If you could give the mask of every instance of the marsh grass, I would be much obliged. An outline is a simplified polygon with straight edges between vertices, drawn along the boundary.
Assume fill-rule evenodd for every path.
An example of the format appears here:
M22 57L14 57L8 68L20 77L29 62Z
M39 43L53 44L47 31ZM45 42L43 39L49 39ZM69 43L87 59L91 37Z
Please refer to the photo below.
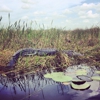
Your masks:
M36 23L38 22L35 22L35 26L39 27L37 28L39 29L35 29L31 26L33 26L33 22L31 20L30 24L29 24L24 21L24 22L21 20L17 21L13 24L11 24L10 14L8 14L9 26L7 27L3 27L2 24L2 17L0 17L0 54L5 51L5 50L9 50L11 53L8 52L3 55L5 57L3 57L0 55L0 61L2 57L3 59L5 64L2 64L1 62L0 66L8 64L7 63L9 58L10 57L14 54L13 53L20 49L25 48L30 48L28 47L37 48L55 48L60 51L63 50L74 50L83 54L87 56L86 57L90 58L91 54L92 54L91 52L92 49L97 49L93 51L92 52L98 52L96 51L100 46L100 27L98 27L98 26L85 29L66 30L64 29L51 28L45 29L44 25L41 26ZM38 65L43 62L42 60L41 62L41 57L29 57L25 58L19 59L17 66L21 66L25 68L31 65ZM45 58L47 57L43 57L44 61L45 62L47 58L49 59L49 57ZM56 66L51 64L47 64L51 66ZM51 23L52 26L53 22L53 20ZM8 55L8 54L12 54L9 56ZM35 63L35 64L32 63L36 62ZM62 66L62 65L63 64L59 65ZM67 66L66 63L65 66ZM56 62L57 64L57 61Z
M14 51L10 51L9 49L5 49L5 50L0 51L0 66L6 66L11 58L12 54L13 56Z

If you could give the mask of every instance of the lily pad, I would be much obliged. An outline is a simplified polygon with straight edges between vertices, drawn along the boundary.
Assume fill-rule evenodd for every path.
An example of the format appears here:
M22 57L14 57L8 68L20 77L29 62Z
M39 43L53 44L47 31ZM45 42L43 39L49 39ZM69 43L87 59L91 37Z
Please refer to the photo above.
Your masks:
M92 81L93 81L92 78L86 75L80 75L76 76L78 79L89 82Z
M91 67L84 65L81 67L84 69L89 69Z
M62 72L55 72L51 73L48 73L43 76L46 78L52 78L58 76L58 77L64 75L64 73Z
M64 82L61 84L68 85L71 83L69 82Z
M81 80L77 79L73 79L75 80L71 80L73 81L71 82L77 85L81 85L85 83L86 81Z
M92 79L95 80L100 81L100 76L93 76Z
M76 73L76 75L87 75L87 71L83 69L79 70L77 70Z
M45 74L44 77L47 78L51 78L52 77L51 74L47 73L49 74Z
M60 75L62 76L57 77L59 76L57 76L53 78L52 79L57 82L67 82L72 80L72 77L68 76Z
M64 73L62 72L52 72L54 73L45 74L44 77L47 78L51 78L55 81L60 82L65 82L73 80L72 79L72 77L64 75Z
M81 85L77 85L73 83L71 83L71 87L74 89L79 90L84 90L89 88L90 86L90 84L86 83L85 83Z
M95 71L95 73L100 74L100 71Z

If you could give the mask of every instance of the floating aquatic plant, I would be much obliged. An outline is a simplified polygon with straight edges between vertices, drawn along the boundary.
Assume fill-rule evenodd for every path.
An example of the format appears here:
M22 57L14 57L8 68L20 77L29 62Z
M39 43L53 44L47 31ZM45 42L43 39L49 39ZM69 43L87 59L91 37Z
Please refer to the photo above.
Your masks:
M86 75L78 75L77 78L81 80L86 81L88 82L93 81L92 78Z
M67 82L72 80L72 77L68 76L65 76L63 75L59 77L57 76L53 78L52 79L57 82Z
M80 85L85 83L87 81L77 79L73 79L75 80L72 80L72 84L73 83L77 85Z
M61 84L68 85L71 83L69 82L64 82Z
M71 83L71 87L74 89L79 90L84 90L89 88L90 86L90 84L86 83L85 83L81 85L77 85L73 83Z
M95 80L100 81L100 76L93 76L92 79Z
M52 73L48 73L43 76L46 78L52 78L56 76L59 77L65 74L62 72L54 72Z
M76 75L87 75L87 71L83 69L80 70L80 69L76 71Z
M67 82L72 80L72 77L68 76L65 76L63 72L52 72L54 73L49 74L51 73L47 74L45 74L44 77L47 78L52 78L54 81L59 82Z
M100 71L95 71L95 73L100 74Z

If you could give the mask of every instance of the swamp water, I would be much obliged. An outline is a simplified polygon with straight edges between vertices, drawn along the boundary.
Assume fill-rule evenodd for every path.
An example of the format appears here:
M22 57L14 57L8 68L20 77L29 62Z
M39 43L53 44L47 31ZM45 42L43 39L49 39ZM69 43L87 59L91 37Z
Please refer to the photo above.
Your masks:
M44 76L46 72L47 74L46 70L45 72L41 72L36 74L30 74L14 76L14 77L9 76L4 76L0 75L0 100L99 100L100 98L100 81L96 80L92 80L91 77L94 76L99 76L99 72L97 73L95 73L96 69L93 67L91 68L87 66L83 65L80 65L76 66L71 66L66 69L64 73L65 76L70 76L75 80L79 80L80 77L81 79L87 81L90 85L89 87L83 90L79 89L77 90L72 88L70 84L70 82L60 82L54 81L54 80L50 78L45 78ZM85 75L79 72L82 72L83 69L87 71L86 75ZM81 71L77 71L77 70L81 70ZM76 72L78 74L76 75Z

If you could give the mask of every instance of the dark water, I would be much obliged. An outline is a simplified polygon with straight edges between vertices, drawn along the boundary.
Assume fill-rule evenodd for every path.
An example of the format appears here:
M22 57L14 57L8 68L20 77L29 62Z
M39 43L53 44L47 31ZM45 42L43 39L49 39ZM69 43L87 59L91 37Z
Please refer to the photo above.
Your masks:
M1 75L0 78L0 100L99 100L100 98L100 82L98 81L93 81L87 83L91 84L90 88L86 90L75 90L70 87L70 85L66 85L56 82L51 79L47 79L43 77L41 73L37 75L33 74L29 74L20 76L12 77L6 77ZM69 68L67 71L68 72L72 71L76 69L76 67L74 67L73 70ZM87 73L91 76L93 74L91 73Z

